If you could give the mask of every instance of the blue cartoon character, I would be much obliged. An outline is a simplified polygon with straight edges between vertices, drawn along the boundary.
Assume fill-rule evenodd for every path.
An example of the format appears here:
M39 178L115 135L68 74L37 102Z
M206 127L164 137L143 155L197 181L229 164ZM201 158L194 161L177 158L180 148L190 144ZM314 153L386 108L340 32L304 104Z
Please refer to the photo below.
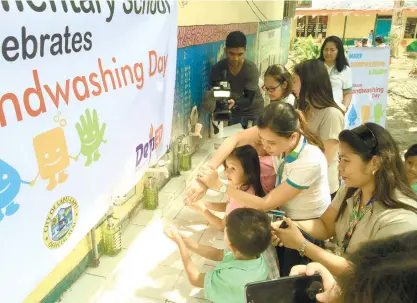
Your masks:
M349 126L354 126L355 124L356 119L357 121L358 116L356 111L353 105L352 104L351 109L349 112L348 117Z
M18 194L20 190L21 184L29 184L29 182L23 181L20 176L16 169L0 159L0 221L4 218L3 209L6 216L10 216L17 212L19 208L19 204L15 203L14 199L15 199Z

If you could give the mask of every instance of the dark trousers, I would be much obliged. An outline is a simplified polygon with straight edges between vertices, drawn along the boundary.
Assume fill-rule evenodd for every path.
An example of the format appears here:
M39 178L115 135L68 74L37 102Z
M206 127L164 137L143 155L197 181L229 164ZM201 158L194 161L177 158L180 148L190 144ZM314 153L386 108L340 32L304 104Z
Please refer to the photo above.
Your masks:
M259 117L250 117L232 116L232 117L228 122L228 126L234 125L239 123L241 124L243 129L247 129L249 121L253 121L252 124L252 126L254 126L258 124Z
M277 246L276 249L279 263L280 273L281 277L289 276L291 270L293 266L300 265L306 265L312 261L306 257L302 257L297 250L290 249L285 247L281 247ZM306 239L312 243L324 249L324 242L315 240L312 237L305 234Z

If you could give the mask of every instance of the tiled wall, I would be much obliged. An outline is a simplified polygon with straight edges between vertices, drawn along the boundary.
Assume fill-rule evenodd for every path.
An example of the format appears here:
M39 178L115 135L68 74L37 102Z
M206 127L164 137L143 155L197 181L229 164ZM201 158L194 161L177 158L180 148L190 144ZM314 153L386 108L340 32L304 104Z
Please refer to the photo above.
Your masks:
M223 58L224 41L229 32L239 30L246 34L248 42L246 57L250 60L256 61L256 39L258 27L257 23L244 23L242 24L189 26L179 27L178 36L177 69L177 74L175 90L174 112L173 123L173 139L187 132L187 123L193 106L196 105L199 110L199 122L204 124L202 133L205 139L208 135L208 115L202 112L201 105L204 91L209 89L209 82L210 72L213 65ZM195 139L195 143L202 142L205 140Z

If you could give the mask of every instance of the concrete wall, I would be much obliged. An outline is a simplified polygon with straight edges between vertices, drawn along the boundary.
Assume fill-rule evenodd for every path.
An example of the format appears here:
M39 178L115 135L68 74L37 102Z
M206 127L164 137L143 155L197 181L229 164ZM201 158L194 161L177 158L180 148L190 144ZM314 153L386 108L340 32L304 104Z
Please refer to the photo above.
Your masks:
M283 1L255 1L259 11L250 0L249 4L244 1L203 1L179 0L179 20L180 32L182 27L198 26L202 25L207 27L198 27L199 31L209 30L217 33L216 39L220 40L224 40L226 34L226 30L235 29L239 29L243 31L254 32L256 38L256 31L252 28L256 28L260 18L262 21L271 20L281 20L283 15ZM48 303L57 302L61 294L72 284L88 265L88 258L92 248L90 236L86 236L74 249L33 291L26 299L24 303ZM123 220L138 204L142 196L144 179L135 186L134 193L125 204L115 209L116 216ZM102 234L99 226L96 233L98 242L102 241ZM190 112L191 108L187 108L182 113L181 119L186 119L186 115ZM222 25L227 25L224 32L220 36L218 32ZM179 45L184 45L185 41L179 41ZM177 129L173 133L182 131ZM188 34L191 29L187 29ZM201 62L202 67L205 62ZM196 63L196 67L200 66Z
M271 20L282 20L284 1L254 1L256 6L249 0L249 4L245 1L197 1L190 0L181 2L188 2L183 7L179 9L179 26L203 25L214 24L223 24L240 23L259 22L259 17L262 21Z
M343 15L335 15L333 16L329 16L328 23L327 32L327 36L332 36L332 35L340 37L344 36L343 35L343 33L345 18Z
M348 16L345 38L363 38L368 37L369 33L371 29L373 30L375 26L376 15L372 15L368 16ZM343 22L341 25L342 31L342 35L343 33ZM339 26L339 23L336 24Z

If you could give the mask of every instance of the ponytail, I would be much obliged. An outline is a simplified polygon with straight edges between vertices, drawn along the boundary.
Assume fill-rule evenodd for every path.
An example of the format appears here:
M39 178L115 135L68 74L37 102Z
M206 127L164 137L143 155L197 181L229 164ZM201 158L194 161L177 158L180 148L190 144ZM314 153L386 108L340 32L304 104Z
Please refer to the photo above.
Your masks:
M324 147L323 143L320 138L313 133L309 128L303 113L300 110L296 109L296 113L297 112L300 125L300 132L306 139L309 144L315 145L321 149L323 153L324 151Z
M280 102L273 102L266 107L263 114L259 120L258 127L262 129L266 128L270 128L273 132L281 137L288 138L294 133L299 133L304 136L309 144L315 145L321 149L324 153L324 146L320 138L310 131L307 123L302 112L299 110L294 108L291 104Z

